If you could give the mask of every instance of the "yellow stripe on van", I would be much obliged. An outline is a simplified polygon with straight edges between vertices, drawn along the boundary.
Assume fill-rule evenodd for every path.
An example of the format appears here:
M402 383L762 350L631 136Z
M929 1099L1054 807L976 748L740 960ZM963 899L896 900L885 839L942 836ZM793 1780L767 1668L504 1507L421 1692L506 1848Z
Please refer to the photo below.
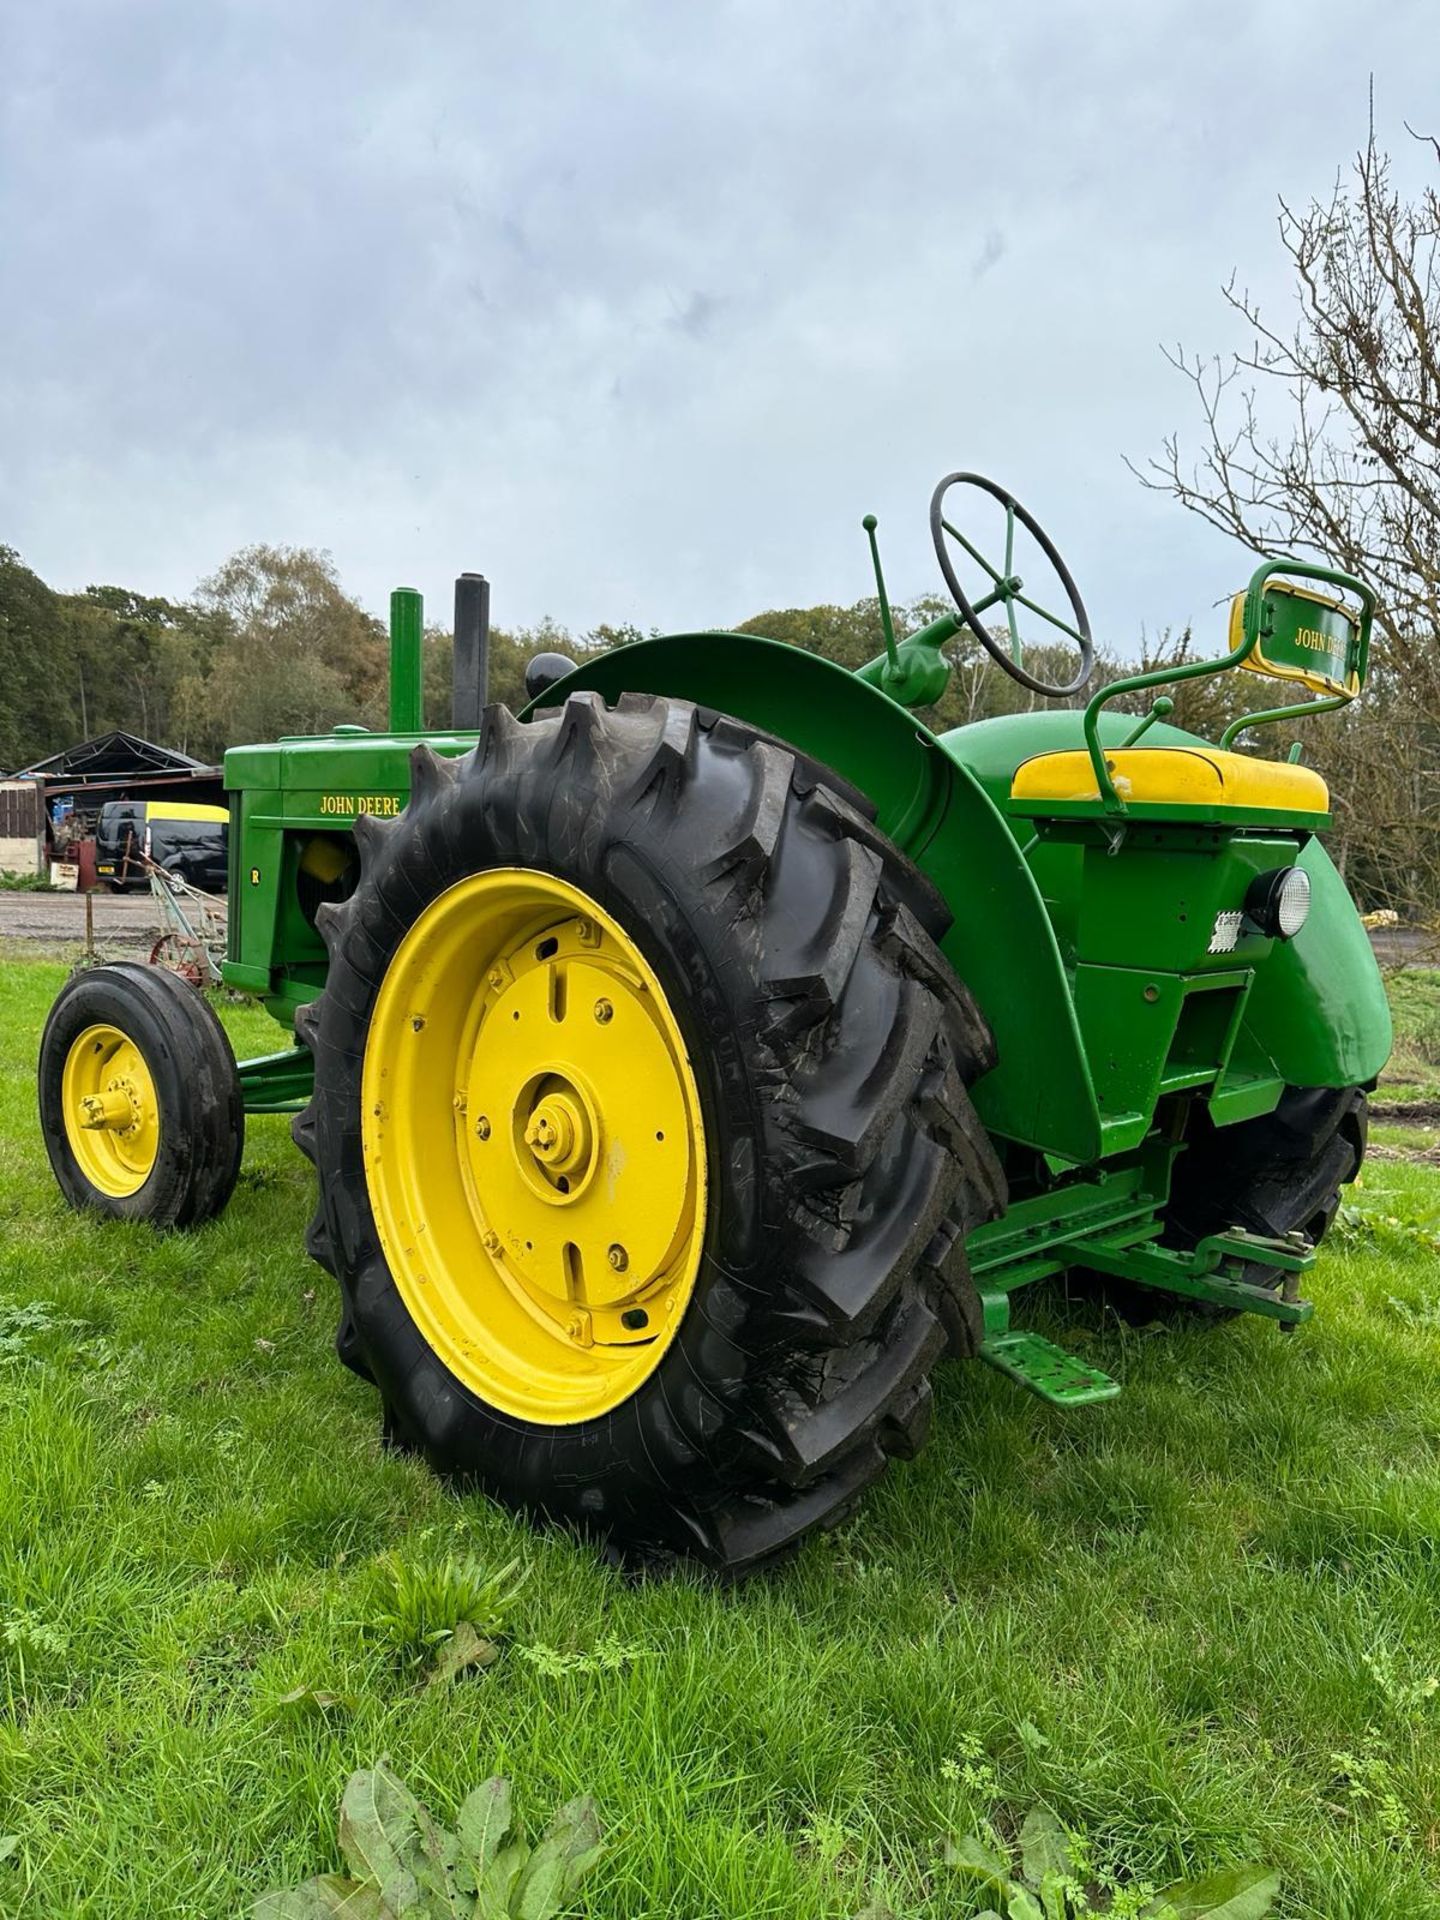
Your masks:
M142 813L146 822L181 821L224 823L229 821L228 809L219 807L190 803L148 802L143 805Z

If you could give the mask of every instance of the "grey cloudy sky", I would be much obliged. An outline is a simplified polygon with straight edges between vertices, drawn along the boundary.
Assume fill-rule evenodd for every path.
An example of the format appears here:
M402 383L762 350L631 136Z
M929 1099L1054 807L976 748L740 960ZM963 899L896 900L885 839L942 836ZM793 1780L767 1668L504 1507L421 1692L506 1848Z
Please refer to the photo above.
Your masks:
M501 623L725 625L766 607L853 600L870 589L860 515L877 511L893 593L939 586L924 521L931 482L952 465L994 472L1040 515L1072 565L1103 643L1126 650L1140 628L1199 618L1248 571L1243 554L1131 479L1121 456L1143 457L1194 411L1157 343L1234 344L1217 288L1234 265L1278 312L1290 294L1274 229L1274 195L1319 192L1363 136L1369 71L1384 137L1440 121L1434 0L1101 1L1091 6L832 0L488 4L488 0L12 0L0 10L0 536L58 587L108 580L180 597L238 545L260 539L329 547L347 584L378 611L394 583L418 584L441 615L460 567L489 572Z

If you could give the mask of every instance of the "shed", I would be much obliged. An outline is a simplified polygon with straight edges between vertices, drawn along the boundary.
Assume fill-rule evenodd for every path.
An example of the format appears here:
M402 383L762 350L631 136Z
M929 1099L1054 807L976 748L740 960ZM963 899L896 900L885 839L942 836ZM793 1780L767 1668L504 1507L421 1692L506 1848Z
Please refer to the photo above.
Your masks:
M31 778L0 780L0 872L35 875L44 871L46 837L42 820L40 784Z
M15 779L33 782L41 794L43 825L50 857L58 856L79 840L93 835L100 807L112 800L184 799L217 807L226 805L221 768L118 729L79 743L17 772Z

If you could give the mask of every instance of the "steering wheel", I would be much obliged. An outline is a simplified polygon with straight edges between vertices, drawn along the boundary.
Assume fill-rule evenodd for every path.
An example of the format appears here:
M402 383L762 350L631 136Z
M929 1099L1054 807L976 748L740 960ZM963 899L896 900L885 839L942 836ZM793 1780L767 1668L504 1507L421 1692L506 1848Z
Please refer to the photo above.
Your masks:
M1050 698L1063 698L1079 692L1089 681L1094 667L1094 651L1089 620L1075 584L1057 549L1031 514L1011 494L989 478L974 472L953 472L938 482L929 507L932 537L941 571L966 625L1007 673L1024 687ZM1004 571L997 570L945 516L945 497L954 486L971 486L983 490L1004 505L1006 516ZM1014 611L1017 603L1069 636L1080 650L1080 662L1074 678L1064 685L1051 685L1035 677L1026 668ZM1027 598L1022 589L1024 582L1013 573L1014 530L1017 519L1035 539L1063 586L1073 618L1073 624ZM991 577L993 591L973 603L967 598L957 576L948 544L952 539ZM1008 654L979 619L984 611L1003 602L1011 644Z

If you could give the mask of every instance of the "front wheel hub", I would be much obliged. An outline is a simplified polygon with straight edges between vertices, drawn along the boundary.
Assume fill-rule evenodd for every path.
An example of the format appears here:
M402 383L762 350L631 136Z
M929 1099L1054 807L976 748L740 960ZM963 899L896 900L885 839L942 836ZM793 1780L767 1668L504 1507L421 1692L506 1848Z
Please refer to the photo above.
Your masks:
M98 1024L85 1029L72 1041L63 1066L61 1093L64 1126L70 1150L85 1177L102 1195L121 1200L141 1190L154 1168L159 1145L159 1102L150 1068L136 1043L116 1025Z
M371 1019L363 1072L363 1139L367 1182L384 1252L397 1288L429 1344L461 1382L490 1404L540 1424L567 1424L597 1417L629 1397L660 1363L684 1315L700 1265L706 1214L705 1140L697 1086L681 1030L658 978L632 938L587 895L554 875L499 868L458 882L429 905L405 934L384 976Z

